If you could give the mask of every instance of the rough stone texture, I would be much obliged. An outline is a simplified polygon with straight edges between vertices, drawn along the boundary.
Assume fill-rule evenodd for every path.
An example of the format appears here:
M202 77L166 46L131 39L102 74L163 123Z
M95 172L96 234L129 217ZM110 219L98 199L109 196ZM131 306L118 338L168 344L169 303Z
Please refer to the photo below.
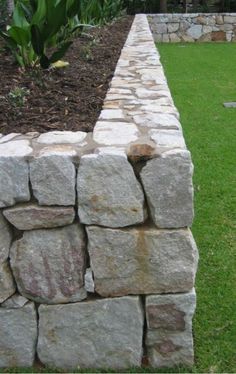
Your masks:
M73 302L86 298L86 292L83 287L84 283L85 263L85 249L84 232L79 224L74 224L63 228L46 230L34 230L24 232L22 239L15 242L10 251L11 266L16 280L19 291L24 296L37 302L47 304Z
M14 279L13 279L11 271L9 265L7 261L6 261L1 264L0 265L0 303L4 302L7 299L12 295L14 294L16 289L15 286Z
M77 143L81 143L86 138L87 134L84 132L79 131L75 132L69 131L52 131L54 132L45 133L40 135L37 140L38 143L51 144L63 144L68 143L72 144Z
M159 157L151 160L144 166L140 174L141 179L146 195L152 218L157 227L164 228L174 228L191 226L193 218L193 195L192 176L193 168L189 152L185 150L172 150L167 152L166 152Z
M34 158L30 163L30 179L32 186L33 193L38 201L39 205L62 205L66 206L75 204L75 167L69 157L63 156L43 156L38 158Z
M5 209L3 213L9 222L19 230L28 230L44 228L55 228L55 227L68 225L72 223L74 219L75 215L75 211L73 207L49 207L39 206L35 204L30 203L28 204L23 204L19 205L9 208Z
M188 366L193 364L194 358L192 331L192 320L196 305L196 298L195 291L193 290L190 292L185 294L169 295L152 295L146 297L147 336L146 337L147 353L150 365L157 368L166 367L172 367L180 365Z
M79 167L77 180L78 200L79 209L78 210L80 221L85 224L97 224L102 226L115 227L122 227L143 222L145 218L144 205L144 197L142 189L136 178L133 170L126 157L115 155L90 155L82 157Z
M222 13L218 14L204 13L190 14L184 14L162 15L162 17L156 17L156 15L149 15L148 17L154 38L156 42L181 42L179 41L190 42L225 41L230 42L234 41L235 35L236 17L236 13ZM230 30L233 33L229 33Z
M3 157L2 158L0 154L0 208L14 205L17 202L28 201L30 200L29 181L29 175L28 166L27 162L23 159L16 157Z
M35 356L35 349L37 338L37 322L36 311L33 303L27 303L24 307L16 309L12 309L0 308L0 353L0 367L30 367L33 365Z
M94 141L100 144L109 145L125 145L129 143L138 139L138 129L134 124L122 122L103 122L101 121L96 124L93 134Z
M37 351L40 360L49 367L70 368L76 368L125 369L140 366L142 355L143 313L142 307L138 297L126 297L83 302L69 305L53 306L39 306L39 338Z
M21 295L16 293L1 304L1 308L2 307L10 309L15 309L22 308L25 304L29 302L29 300Z
M198 258L197 248L190 231L185 229L181 230L158 230L154 228L106 229L94 226L86 227L88 238L88 249L90 257L91 267L94 273L95 291L102 296L119 296L131 294L143 294L177 292L184 292L189 290L193 287Z
M6 220L2 214L1 210L0 213L0 263L5 262L3 261L7 260L12 239L12 233L9 225Z

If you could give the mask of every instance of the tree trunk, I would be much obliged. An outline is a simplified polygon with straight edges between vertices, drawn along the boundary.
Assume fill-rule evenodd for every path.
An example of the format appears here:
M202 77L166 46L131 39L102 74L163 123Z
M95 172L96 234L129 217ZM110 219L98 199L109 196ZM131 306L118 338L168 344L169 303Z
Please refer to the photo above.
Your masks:
M167 0L160 0L160 13L167 13Z

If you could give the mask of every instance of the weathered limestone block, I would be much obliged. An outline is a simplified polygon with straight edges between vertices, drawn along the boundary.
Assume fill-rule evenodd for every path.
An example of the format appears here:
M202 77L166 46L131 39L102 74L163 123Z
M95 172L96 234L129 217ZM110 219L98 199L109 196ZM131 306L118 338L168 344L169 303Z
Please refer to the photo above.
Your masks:
M95 155L86 155L82 157L79 165L77 181L78 201L79 206L78 211L80 221L85 224L94 224L111 227L122 227L143 222L145 220L144 195L141 187L135 176L134 172L126 157L119 155L93 154Z
M153 295L146 297L146 306L147 328L146 342L148 359L151 366L159 368L164 367L172 367L180 365L192 365L194 361L194 356L192 332L192 320L196 305L196 298L195 291L193 290L190 292L185 294Z
M1 264L0 265L0 303L4 302L7 299L12 295L15 293L15 285L11 271L7 261L6 261Z
M193 25L195 26L191 26L186 32L188 35L194 39L198 39L202 34L202 26L200 25Z
M74 224L63 228L26 231L21 239L15 242L10 251L10 258L14 276L19 290L22 295L37 302L49 304L63 303L79 301L86 298L86 292L83 287L84 283L85 263L85 243L83 230L79 224Z
M0 157L0 208L14 205L17 202L30 201L29 180L29 174L28 165L26 161L17 157Z
M12 237L11 229L10 229L9 225L6 220L2 214L1 210L0 213L0 263L4 262L8 258L10 246L11 245Z
M135 366L141 366L142 350L143 320L143 312L139 297L124 297L118 298L98 300L67 305L47 306L41 305L39 308L39 338L37 351L40 361L50 367L69 368L96 368L125 369Z
M232 23L232 24L236 23L236 16L235 15L233 16L229 15L225 15L224 18L224 23Z
M73 222L75 215L75 211L73 207L57 207L39 206L36 204L30 203L28 204L23 204L19 205L9 208L5 209L3 213L9 222L19 230L28 230L46 228L54 228L60 226L65 226L70 224Z
M51 156L44 156L33 159L30 164L30 179L34 195L38 201L39 205L62 205L66 206L75 204L75 168L69 157L53 155Z
M24 307L16 309L0 308L0 358L0 367L30 367L33 365L35 356L35 349L37 338L37 320L35 307L33 303L27 303Z
M87 133L79 131L75 132L76 131L54 131L46 133L40 135L37 140L38 143L51 144L73 144L80 143L84 141L87 135Z
M186 148L186 146L183 135L182 131L170 129L166 130L153 129L149 131L150 137L157 145L159 147L170 148Z
M212 37L212 41L226 41L226 33L223 31L215 31L211 33Z
M198 258L198 254L196 246L190 230L186 229L174 230L158 230L155 228L142 227L125 229L106 229L95 226L91 226L86 228L88 236L88 248L91 266L94 275L95 291L104 297L113 296L121 296L131 294L167 293L172 292L185 292L193 288Z
M169 23L167 27L168 27L168 33L174 33L178 31L179 29L179 23Z
M147 199L150 210L151 216L156 226L162 228L174 228L191 226L193 218L193 195L192 176L193 168L190 153L186 150L180 150L176 149L164 153L159 157L148 161L141 171L140 175Z

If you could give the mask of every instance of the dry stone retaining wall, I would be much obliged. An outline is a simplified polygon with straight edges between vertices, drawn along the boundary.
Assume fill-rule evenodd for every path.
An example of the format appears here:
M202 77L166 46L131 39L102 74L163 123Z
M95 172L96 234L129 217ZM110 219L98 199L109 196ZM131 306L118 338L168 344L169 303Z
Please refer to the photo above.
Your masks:
M190 230L193 218L192 160L185 144L177 110L174 105L145 15L137 15L119 61L99 119L93 133L71 132L12 134L0 137L0 353L0 367L25 367L33 365L36 356L45 365L62 368L106 368L121 369L141 365L144 355L153 367L191 365L194 360L192 330L192 322L196 301L194 286L198 257L198 252Z
M236 42L236 13L190 13L188 14L163 14L149 15L148 17L153 35L156 42L202 42L221 41Z

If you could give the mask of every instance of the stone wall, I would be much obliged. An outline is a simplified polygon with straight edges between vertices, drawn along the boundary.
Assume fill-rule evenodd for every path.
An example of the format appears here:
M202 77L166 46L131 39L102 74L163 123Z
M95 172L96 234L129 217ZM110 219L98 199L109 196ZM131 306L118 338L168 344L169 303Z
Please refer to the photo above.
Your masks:
M145 358L153 367L192 365L194 359L192 329L192 322L196 301L194 286L198 257L198 252L190 230L193 218L193 193L192 176L193 168L190 153L186 147L177 110L174 105L145 15L137 15L119 61L99 119L93 133L66 132L11 134L0 137L0 325L0 367L31 367L37 357L44 365L68 369L77 368L107 368L120 369L140 366Z
M148 16L153 36L156 42L210 42L221 41L236 42L236 13L221 13L217 14L203 13L191 14L162 14L150 15Z

